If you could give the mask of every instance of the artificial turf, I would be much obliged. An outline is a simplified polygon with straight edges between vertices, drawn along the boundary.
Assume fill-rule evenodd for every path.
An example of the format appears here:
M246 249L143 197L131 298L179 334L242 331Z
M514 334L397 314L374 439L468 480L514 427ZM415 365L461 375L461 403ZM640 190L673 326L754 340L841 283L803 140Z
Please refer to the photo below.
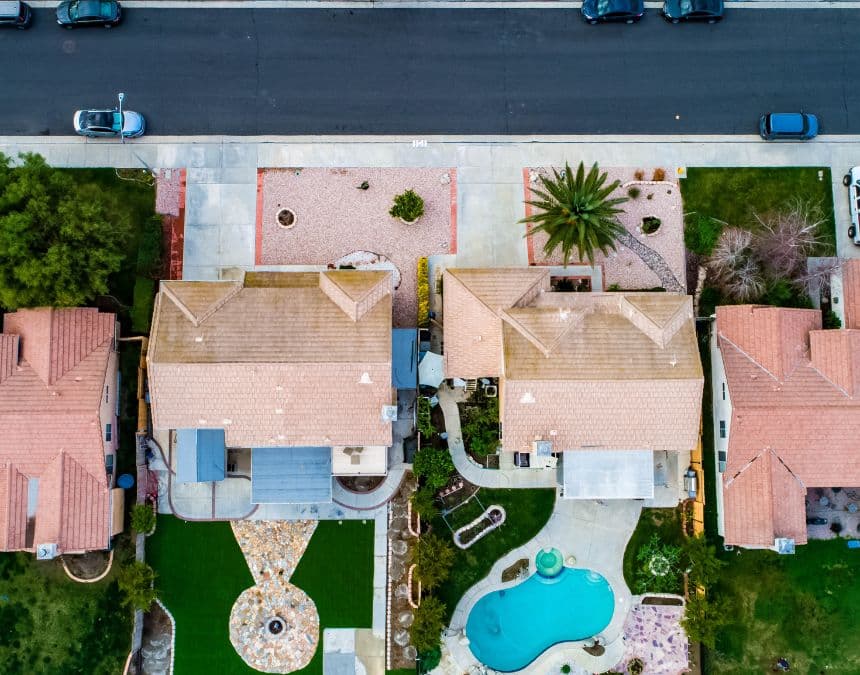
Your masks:
M162 600L174 616L177 624L175 666L176 675L255 673L236 653L229 640L229 617L231 608L239 594L254 583L244 558L228 523L189 523L170 516L159 516L156 533L147 540L147 559L159 575L156 582ZM322 628L347 627L370 628L372 615L373 523L320 521L307 549L290 581L304 590L316 603ZM311 664L299 672L316 675L322 672L322 639Z

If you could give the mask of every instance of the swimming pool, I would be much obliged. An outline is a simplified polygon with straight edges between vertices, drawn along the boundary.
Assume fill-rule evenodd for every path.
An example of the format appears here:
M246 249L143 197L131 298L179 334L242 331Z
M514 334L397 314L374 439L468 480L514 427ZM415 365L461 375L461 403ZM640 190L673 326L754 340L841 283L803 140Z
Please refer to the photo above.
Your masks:
M516 586L484 595L471 609L466 626L470 649L480 662L498 671L509 672L524 668L548 648L560 642L582 640L597 634L609 624L614 611L614 595L609 584L603 576L591 570L564 568L553 579L535 574Z

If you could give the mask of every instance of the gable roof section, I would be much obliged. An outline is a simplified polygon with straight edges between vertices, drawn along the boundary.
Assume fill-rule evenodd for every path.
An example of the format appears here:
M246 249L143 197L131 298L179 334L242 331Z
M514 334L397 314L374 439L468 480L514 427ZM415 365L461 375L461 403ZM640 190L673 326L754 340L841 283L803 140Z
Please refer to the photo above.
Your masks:
M161 281L161 289L173 302L194 326L198 326L213 314L242 288L242 284L234 281L216 282L170 281Z
M162 429L210 427L224 428L228 447L258 447L296 445L391 445L391 423L382 421L382 407L391 403L391 276L389 272L335 271L320 273L248 273L243 286L197 326L177 305L170 294L160 292L157 297L148 360L154 427ZM323 286L339 299L337 304Z
M10 337L19 339L18 360L10 374L0 380L0 549L9 550L30 549L25 544L27 521L27 485L30 478L39 479L39 496L36 513L36 535L55 537L33 543L57 543L61 552L105 548L109 539L109 499L100 416L100 407L106 380L114 381L115 375L108 373L116 322L115 315L99 313L96 309L44 309L18 310L4 317L4 330L19 331ZM2 345L14 344L15 340L4 334Z
M860 395L860 330L821 330L810 332L811 358L812 366L847 395L853 398Z
M19 355L18 357L20 336L16 335L0 334L0 384L13 375L18 365Z

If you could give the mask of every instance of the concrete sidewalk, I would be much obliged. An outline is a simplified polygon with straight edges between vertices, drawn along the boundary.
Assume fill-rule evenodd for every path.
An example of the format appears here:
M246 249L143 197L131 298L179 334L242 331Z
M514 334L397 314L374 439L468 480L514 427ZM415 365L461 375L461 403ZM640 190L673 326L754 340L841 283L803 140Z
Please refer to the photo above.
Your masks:
M809 143L764 144L757 136L535 137L350 137L211 137L146 137L125 144L72 137L0 137L0 152L13 156L20 152L39 152L51 165L70 167L188 168L184 277L190 279L215 279L227 268L253 268L257 168L329 166L334 167L373 166L458 167L458 266L526 265L527 254L521 226L515 225L523 215L522 168L596 161L602 166L682 167L691 166L831 166L839 256L860 258L860 251L846 235L849 222L846 191L840 180L850 167L860 163L860 136L823 136Z

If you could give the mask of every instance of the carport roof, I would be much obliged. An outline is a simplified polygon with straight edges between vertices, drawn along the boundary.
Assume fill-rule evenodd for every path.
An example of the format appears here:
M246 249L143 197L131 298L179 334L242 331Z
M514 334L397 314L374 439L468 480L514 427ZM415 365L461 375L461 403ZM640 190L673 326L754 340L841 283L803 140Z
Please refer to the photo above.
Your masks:
M330 447L275 447L271 448L253 448L252 453L252 481L251 502L257 504L316 503L332 501L332 451Z

